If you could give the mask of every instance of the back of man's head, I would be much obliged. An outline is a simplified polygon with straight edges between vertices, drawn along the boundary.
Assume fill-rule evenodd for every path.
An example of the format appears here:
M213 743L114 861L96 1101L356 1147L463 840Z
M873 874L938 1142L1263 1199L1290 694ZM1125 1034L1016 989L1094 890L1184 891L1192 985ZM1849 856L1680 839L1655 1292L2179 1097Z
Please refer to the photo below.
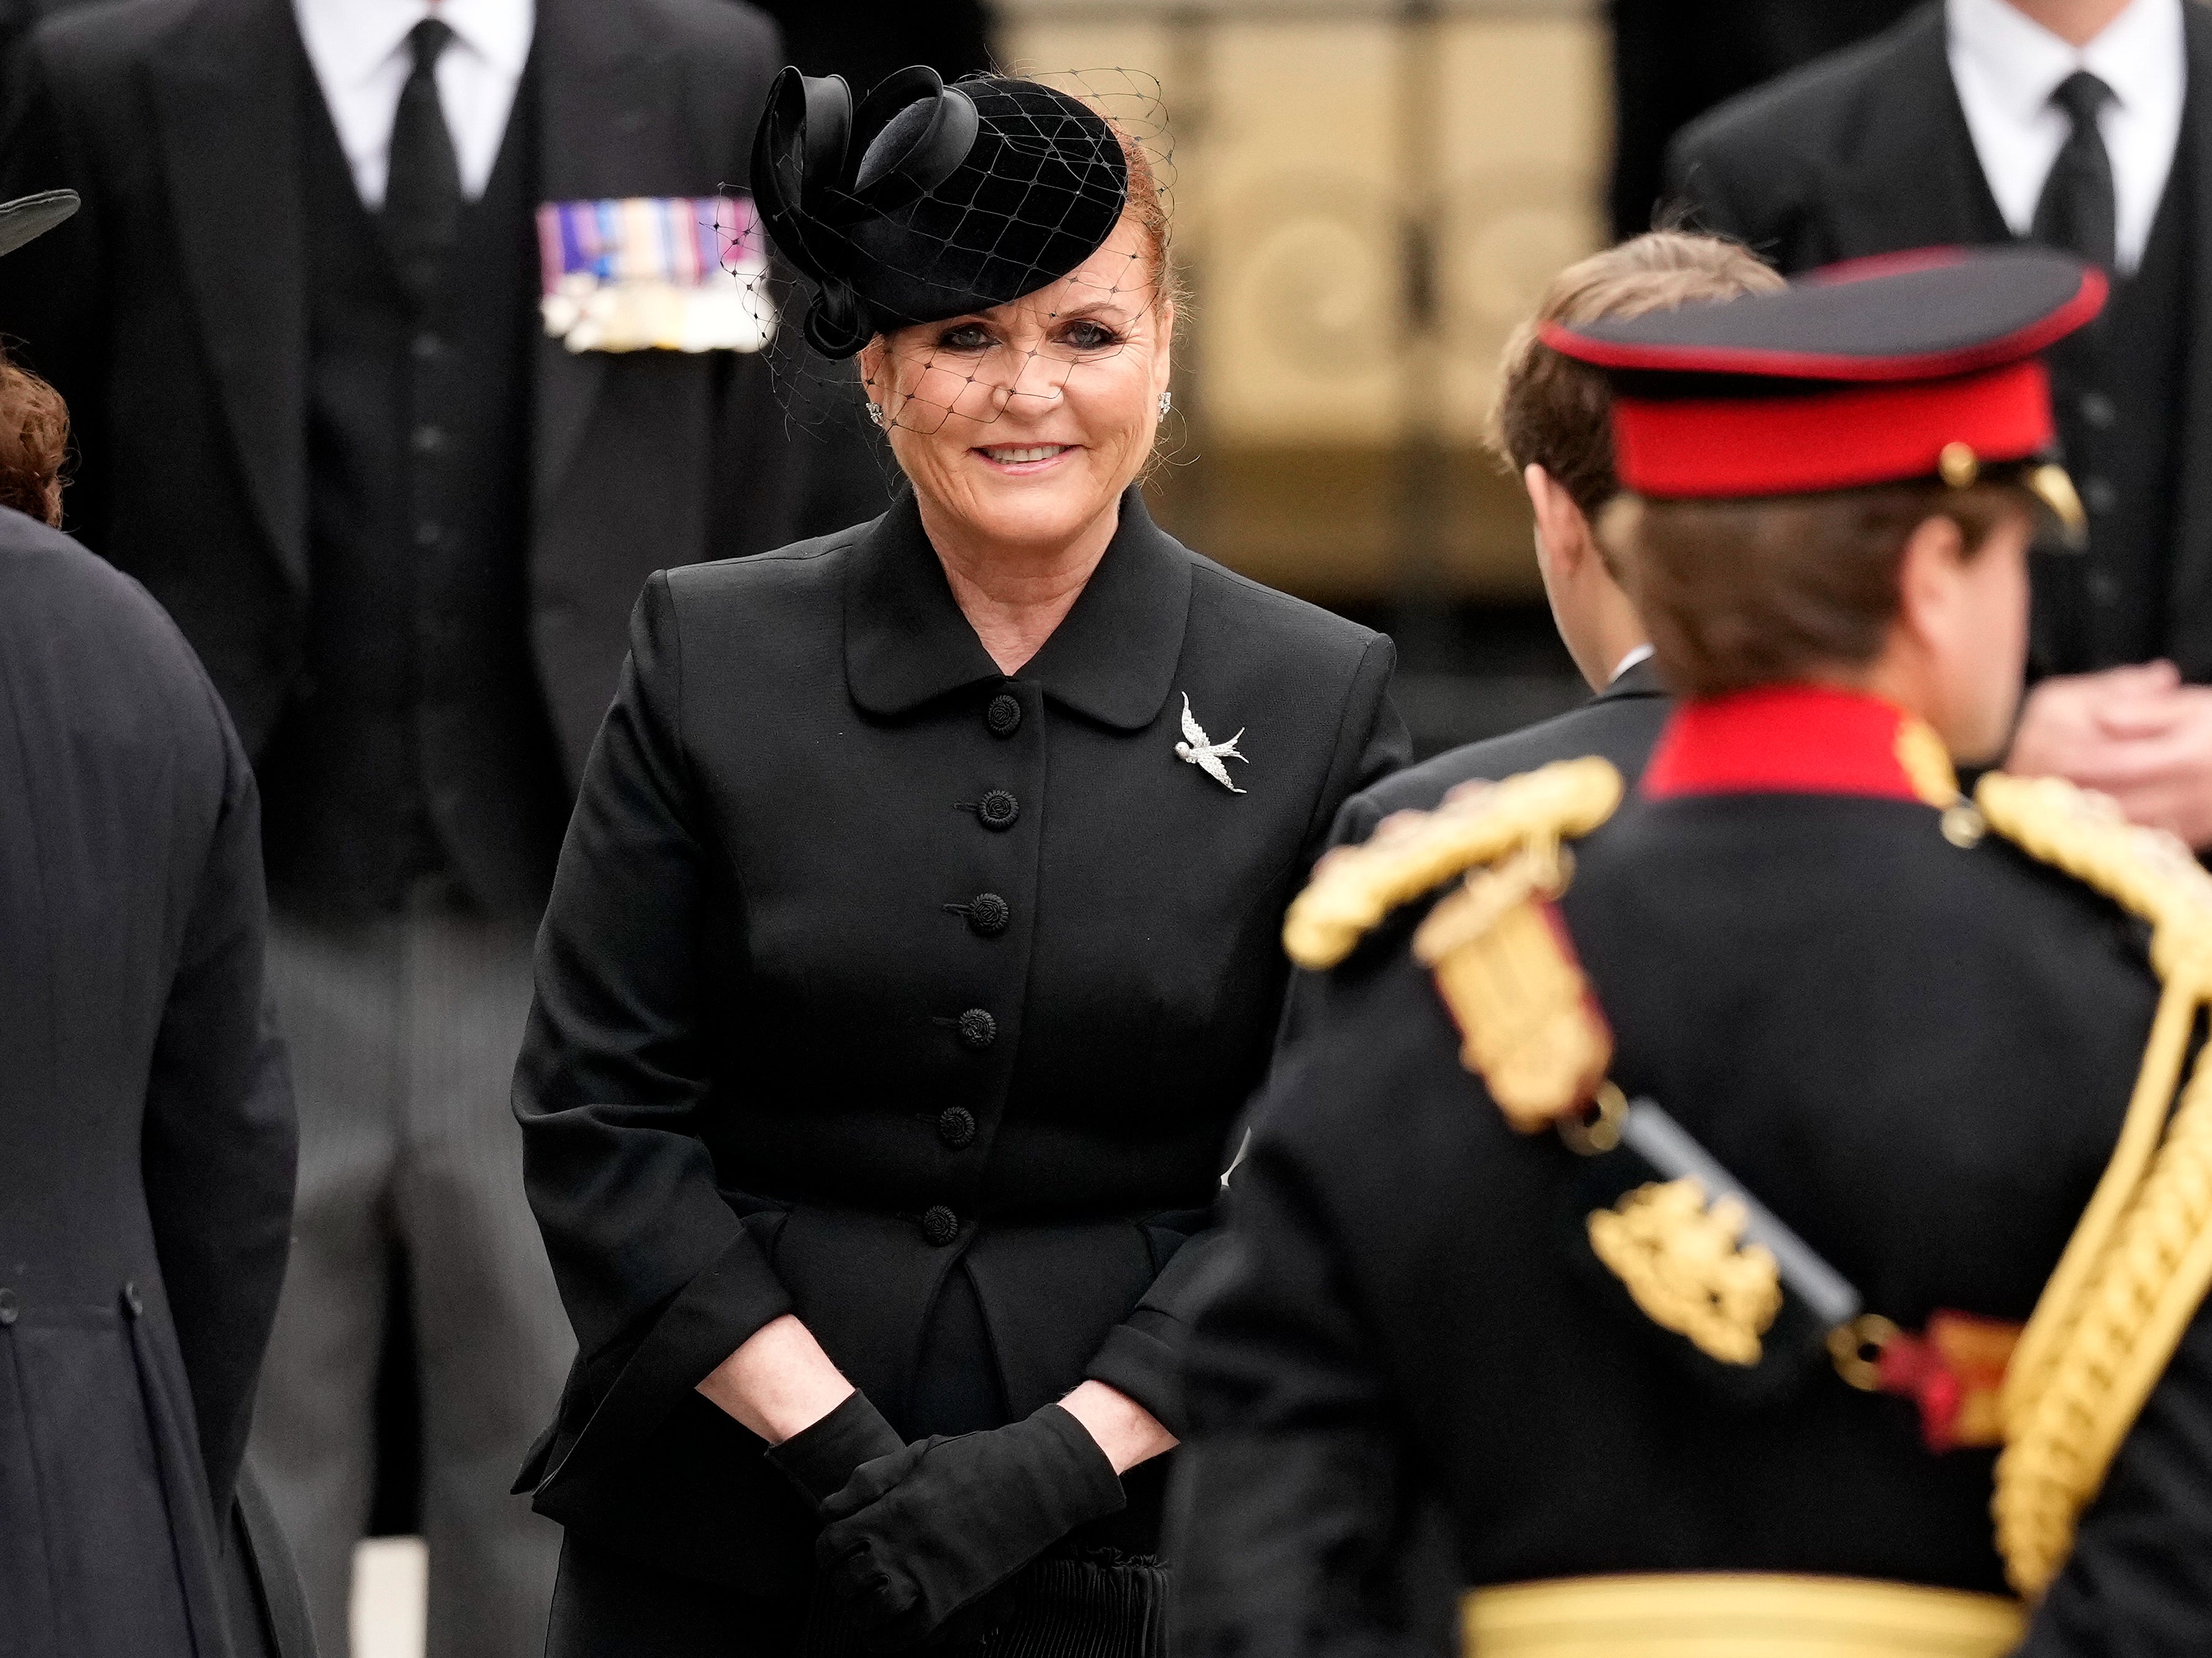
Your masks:
M1566 357L1541 343L1537 331L1545 322L1587 323L1604 318L1629 317L1781 288L1784 280L1739 243L1671 229L1638 236L1566 267L1549 284L1536 314L1516 331L1505 349L1488 434L1491 448L1518 474L1536 464L1565 489L1592 525L1620 490L1609 424L1610 395L1601 372Z

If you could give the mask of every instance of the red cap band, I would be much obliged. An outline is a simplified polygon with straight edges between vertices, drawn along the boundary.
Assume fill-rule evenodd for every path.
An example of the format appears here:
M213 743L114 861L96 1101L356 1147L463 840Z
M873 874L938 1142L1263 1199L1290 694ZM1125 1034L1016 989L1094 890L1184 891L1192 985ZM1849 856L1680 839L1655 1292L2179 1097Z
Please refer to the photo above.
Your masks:
M1618 473L1626 489L1653 498L1729 498L1821 492L1936 476L1944 447L1964 442L1982 462L2023 461L2045 450L2054 440L2047 375L2040 360L2029 358L1984 372L1938 380L1876 385L1766 398L1644 399L1616 392L1612 411Z

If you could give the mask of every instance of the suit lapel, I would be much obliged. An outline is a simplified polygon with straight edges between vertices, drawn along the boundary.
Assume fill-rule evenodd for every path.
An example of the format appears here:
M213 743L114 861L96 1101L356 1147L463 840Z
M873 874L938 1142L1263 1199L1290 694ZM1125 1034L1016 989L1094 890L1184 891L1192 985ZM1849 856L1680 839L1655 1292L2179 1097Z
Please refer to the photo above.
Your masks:
M2184 8L2188 70L2185 112L2176 169L2191 191L2189 354L2170 579L2168 636L2172 653L2191 680L2212 679L2212 264L2203 255L2212 245L2212 13L2193 4Z
M538 0L534 56L539 102L538 179L541 200L561 201L680 192L678 181L691 174L678 122L682 101L665 67L665 52L630 0ZM547 502L574 459L609 367L605 353L571 353L556 341L540 337L536 352L533 484L536 501Z
M1862 135L1862 149L1841 177L1834 212L1839 258L1972 240L2002 240L2008 235L1980 165L1950 71L1943 8L1940 3L1924 7L1897 27L1891 62L1877 81L1877 109Z
M168 50L154 57L151 80L181 264L251 499L288 577L303 592L307 580L305 404L306 312L303 223L296 115L301 68L293 22L280 0L212 0L191 12Z

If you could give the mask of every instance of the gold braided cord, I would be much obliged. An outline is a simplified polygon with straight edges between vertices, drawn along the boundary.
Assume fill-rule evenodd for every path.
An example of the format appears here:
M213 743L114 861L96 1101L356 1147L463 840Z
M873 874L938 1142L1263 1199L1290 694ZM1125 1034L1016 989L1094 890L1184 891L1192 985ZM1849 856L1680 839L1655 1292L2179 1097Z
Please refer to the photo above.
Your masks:
M2168 1117L2199 1011L2212 1000L2212 880L2174 838L2125 823L2113 804L2054 779L2024 780L1992 773L1977 787L1977 804L1992 827L2032 855L2075 875L2153 925L2151 963L2164 985L2158 1012L2115 1152L2024 1333L2002 1391L2007 1446L1999 1461L1993 1508L1999 1547L2014 1587L2032 1600L2047 1589L2071 1549L2075 1527L2212 1283L2212 1071L2200 1060L2172 1115Z
M1340 962L1392 910L1474 866L1491 863L1527 845L1556 842L1588 834L1612 816L1625 792L1621 776L1610 762L1594 756L1556 762L1495 784L1461 789L1434 811L1401 813L1386 820L1364 845L1340 848L1325 856L1286 915L1283 935L1286 951L1300 967L1323 970Z

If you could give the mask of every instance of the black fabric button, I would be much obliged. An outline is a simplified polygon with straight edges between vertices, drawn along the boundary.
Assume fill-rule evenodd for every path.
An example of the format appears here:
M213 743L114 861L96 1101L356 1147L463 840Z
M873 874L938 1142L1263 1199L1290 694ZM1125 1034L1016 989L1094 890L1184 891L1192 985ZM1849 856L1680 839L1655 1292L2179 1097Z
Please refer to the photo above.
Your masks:
M416 525L414 532L415 542L419 547L428 548L436 545L443 534L441 526L436 523L425 521Z
M1010 923L1011 909L1006 901L996 893L984 892L975 896L966 908L967 920L971 930L979 936L994 937L1004 932Z
M988 1011L974 1007L963 1012L957 1020L958 1035L963 1044L972 1050L980 1052L991 1047L995 1041L998 1029L995 1019Z
M940 1205L932 1206L921 1218L921 1229L926 1241L933 1247L943 1247L953 1242L960 1230L958 1219L951 1208Z
M946 1146L957 1150L963 1148L972 1142L978 1128L974 1115L963 1107L952 1106L945 1108L939 1116L936 1126L939 1137Z
M2089 511L2101 515L2111 512L2117 504L2117 490L2107 478L2092 477L2083 481L2081 492L2083 502Z
M986 793L980 803L979 814L984 826L994 830L1002 831L1012 826L1019 814L1018 802L1012 793L1003 789L994 789Z
M123 1303L134 1320L143 1315L144 1310L143 1298L135 1281L126 1280L122 1286L121 1293Z
M2112 400L2101 392L2091 392L2081 397L2079 406L2081 417L2092 427L2100 430L2108 429L2116 422L2117 409Z
M1019 727L1024 717L1022 707L1018 698L1009 693L1000 693L994 697L987 706L986 717L988 728L994 736L1004 738L1012 735Z
M443 429L434 425L425 424L416 427L411 434L411 446L418 454L430 454L438 452L446 446L447 435Z
M20 1307L16 1293L11 1289L0 1286L0 1327L14 1325L19 1315Z
M2121 585L2118 578L2110 572L2102 568L2091 570L2087 582L2092 598L2098 605L2109 607L2117 604L2121 596Z

